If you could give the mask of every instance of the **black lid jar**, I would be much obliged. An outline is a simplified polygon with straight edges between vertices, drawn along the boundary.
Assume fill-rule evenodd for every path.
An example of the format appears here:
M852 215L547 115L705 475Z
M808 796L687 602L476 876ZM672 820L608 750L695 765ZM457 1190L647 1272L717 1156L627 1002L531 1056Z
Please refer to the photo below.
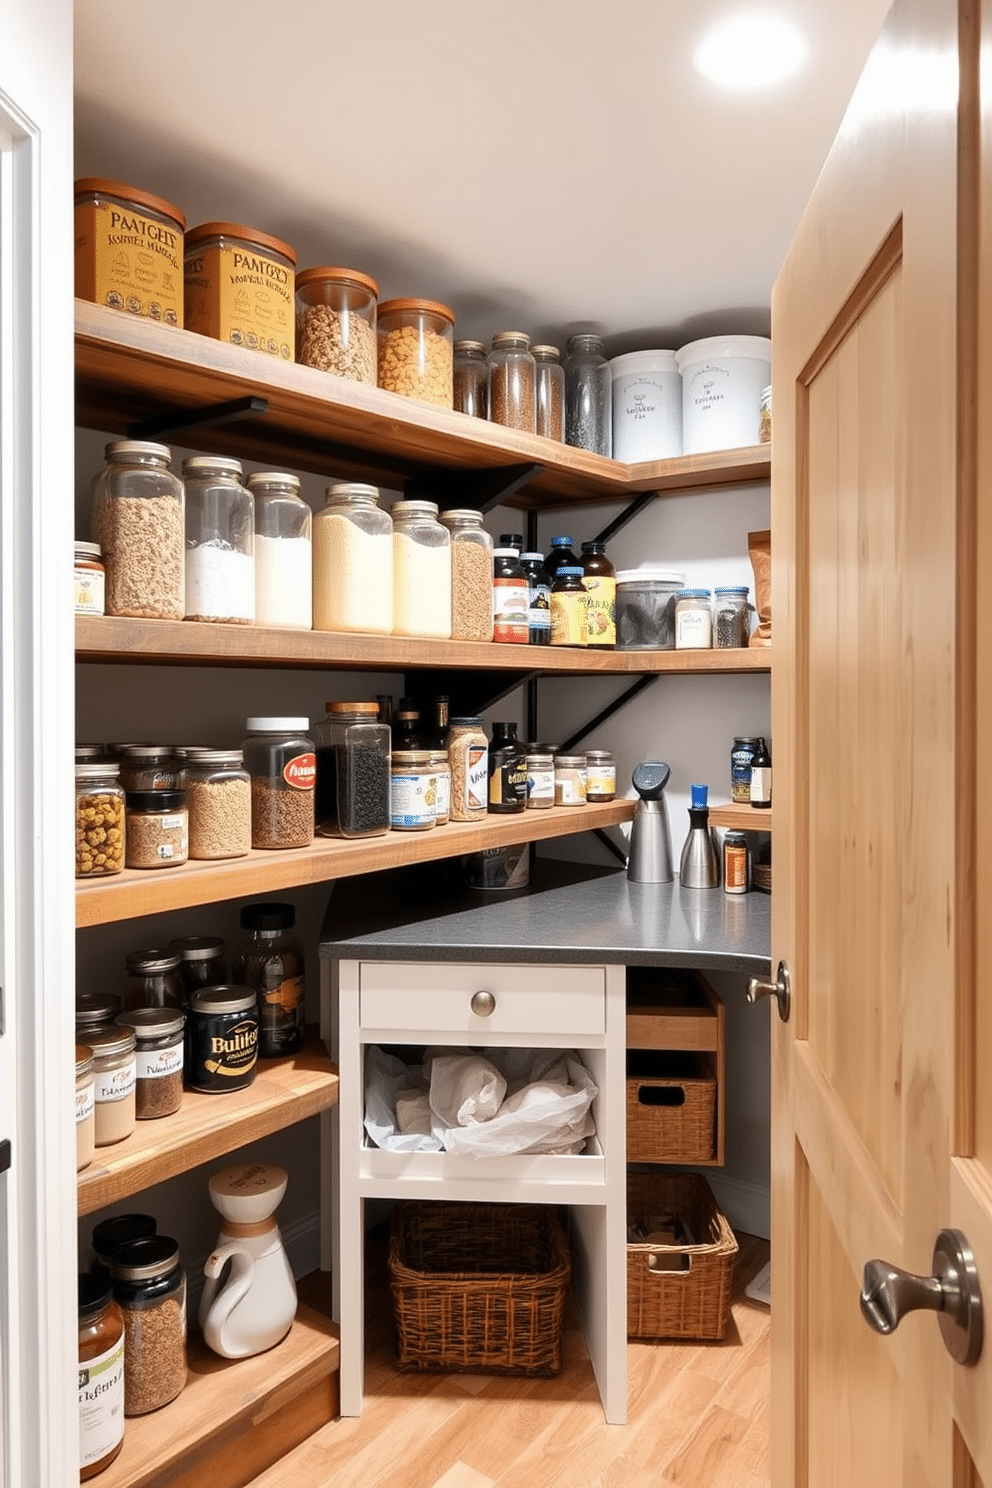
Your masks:
M305 1028L304 993L305 989L303 949L297 937L291 933L295 923L295 907L290 903L271 901L244 905L240 913L240 924L250 934L233 971L240 985L254 990L258 998L259 1058L277 1058L292 1054L302 1048Z
M112 1257L111 1270L114 1299L123 1312L125 1341L125 1372L124 1415L130 1417L146 1414L174 1400L186 1385L186 1278L180 1263L178 1242L169 1236L157 1235L117 1246Z
M189 1089L210 1093L221 1093L246 1088L254 1079L258 1051L259 1023L257 996L253 988L235 984L223 984L199 990L191 995L186 1027L186 1082Z
M109 1280L111 1260L117 1246L155 1235L158 1224L152 1215L135 1212L116 1215L101 1221L94 1226L91 1237L93 1255L90 1268L94 1273L101 1273Z

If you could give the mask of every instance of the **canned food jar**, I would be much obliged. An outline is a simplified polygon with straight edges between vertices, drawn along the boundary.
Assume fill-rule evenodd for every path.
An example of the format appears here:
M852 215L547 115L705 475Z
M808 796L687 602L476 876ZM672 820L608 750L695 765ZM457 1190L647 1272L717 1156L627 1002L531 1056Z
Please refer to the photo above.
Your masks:
M295 250L286 242L250 227L226 222L207 222L186 234L184 252L185 328L223 341L293 361L295 337Z
M454 341L453 356L453 406L455 410L477 418L487 419L489 415L489 372L484 342L472 340Z
M183 252L186 217L177 207L162 198L117 181L103 178L81 178L74 183L75 289L76 297L176 327L183 327Z
M171 451L162 444L124 439L105 446L105 469L95 475L91 487L91 537L100 545L106 572L105 593L107 615L181 620L185 612L185 502L183 482L169 470Z
M122 1312L114 1301L110 1279L88 1272L77 1275L78 1316L78 1412L80 1481L87 1481L109 1467L121 1451L124 1435L124 1320Z
M401 298L383 302L378 306L377 326L378 348L378 387L449 409L453 406L453 342L454 312L445 305L427 299Z
M698 589L684 588L677 594L675 608L675 649L709 649L712 645L712 622L711 593L709 589Z
M302 364L372 386L377 382L376 309L378 286L374 279L355 270L337 267L312 267L297 274L295 284L296 358Z
M553 754L533 751L526 756L527 779L527 799L526 804L528 809L541 809L553 806L555 802L555 779Z
M674 350L645 350L614 357L609 363L612 386L612 437L614 458L630 463L678 457L682 454L682 382Z
M78 1042L75 1046L75 1120L76 1142L76 1167L79 1172L92 1162L95 1150L95 1086L92 1047Z
M587 776L587 787L586 798L588 802L601 803L609 802L615 799L616 791L616 766L612 751L595 750L586 752Z
M157 745L120 745L120 773L121 783L126 793L177 789L179 785L180 764L176 753L171 749Z
M173 938L169 944L169 952L179 958L176 973L181 986L181 997L183 1008L187 1007L190 995L201 988L226 982L225 943L222 937L202 935Z
M180 958L172 948L148 947L127 953L125 957L125 1012L149 1008L165 1008L180 1010L184 1004L183 982L179 972Z
M451 771L446 750L432 750L429 753L428 767L435 777L436 797L435 824L439 826L447 824L450 819L451 779Z
M101 549L98 543L77 541L74 546L74 613L103 615L105 611L105 568L102 560Z
M375 486L360 483L340 482L327 486L325 507L313 519L313 627L319 631L390 634L393 627L393 523L390 514L379 507L379 493Z
M189 857L198 860L227 859L246 855L251 849L251 788L249 775L244 766L242 751L205 751L189 758L181 770L180 784L187 801L189 824Z
M423 831L436 826L436 778L430 763L431 753L425 750L396 750L391 755L391 826L393 830Z
M254 502L255 620L258 625L311 630L313 622L313 575L312 516L310 505L299 496L300 480L296 475L277 472L260 472L248 476L246 484Z
M129 792L126 798L126 845L125 864L128 868L151 870L180 866L188 860L189 853L188 812L185 792L180 790Z
M489 380L490 420L501 425L533 433L536 426L536 362L530 350L530 337L522 332L498 332L492 339L492 348L489 355Z
M315 806L316 831L320 836L353 838L381 835L390 829L390 728L378 717L378 705L375 701L345 702L336 701L325 704L326 720L314 728L316 768Z
M586 755L558 754L554 760L555 788L555 806L585 806L587 801L587 784L588 776Z
M450 820L455 821L477 821L486 817L488 808L488 738L482 727L481 716L452 717L447 740L451 779Z
M135 1096L136 1120L155 1119L172 1114L179 1109L182 1099L184 1054L183 1045L184 1015L172 1008L147 1008L121 1014L117 1020L118 1025L132 1029L135 1035L136 1073Z
M255 618L254 501L251 493L242 483L242 466L238 460L212 456L196 456L183 460L182 471L186 494L186 593L185 618L192 621L250 624Z
M438 519L438 506L433 502L418 500L402 500L393 503L391 510L393 525L393 634L450 639L452 626L451 534Z
M117 873L123 869L125 856L125 794L119 782L119 766L108 762L76 764L75 769L75 874L76 878L104 876Z
M453 639L489 641L493 639L493 541L483 524L482 514L473 508L447 510L440 514L440 521L450 532L451 588L451 635Z
M751 885L750 858L745 832L731 830L724 833L723 846L723 878L724 892L733 895L745 894Z
M94 1139L96 1147L111 1145L127 1138L135 1128L135 1087L136 1075L135 1036L133 1030L115 1024L94 1031L88 1036L93 1060L94 1088Z
M713 645L717 648L739 648L747 646L749 633L749 591L746 586L717 588L714 592L713 619Z
M536 407L535 433L562 443L564 436L565 373L561 363L560 348L549 345L536 345L530 348L535 361Z
M147 1414L175 1399L185 1386L187 1375L186 1344L186 1278L180 1263L178 1242L170 1237L158 1234L117 1246L111 1261L113 1296L123 1315L125 1348L124 1391L124 1413L127 1418Z
M185 1073L187 1088L206 1093L221 1093L246 1088L254 1079L258 1052L259 1022L257 995L254 989L236 984L220 984L191 993L186 1024Z
M310 845L314 834L314 791L316 776L316 762L313 742L307 733L308 719L299 717L256 717L247 719L248 735L243 744L243 758L250 777L252 828L252 847L267 849L286 849Z

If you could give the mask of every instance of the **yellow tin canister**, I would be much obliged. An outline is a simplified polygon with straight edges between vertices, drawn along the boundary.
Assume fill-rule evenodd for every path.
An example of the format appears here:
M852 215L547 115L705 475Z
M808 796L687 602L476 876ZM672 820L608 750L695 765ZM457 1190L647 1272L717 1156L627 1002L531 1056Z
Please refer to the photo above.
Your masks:
M183 257L185 216L178 208L163 199L120 182L102 178L80 178L74 184L75 288L76 297L179 327L183 326Z
M224 222L209 222L192 229L185 238L185 328L228 342L293 361L295 338L295 251L289 244L252 228Z

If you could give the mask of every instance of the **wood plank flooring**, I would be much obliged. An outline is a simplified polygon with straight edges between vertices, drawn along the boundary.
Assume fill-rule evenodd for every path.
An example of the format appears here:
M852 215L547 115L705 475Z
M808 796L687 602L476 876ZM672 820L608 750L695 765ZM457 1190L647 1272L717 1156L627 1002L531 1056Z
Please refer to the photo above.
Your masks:
M629 1343L629 1423L624 1428L606 1425L575 1310L566 1320L562 1374L550 1381L463 1375L410 1375L395 1370L391 1307L385 1268L385 1235L373 1235L368 1262L366 1396L363 1417L332 1422L256 1482L252 1488L769 1488L769 1309L744 1297L744 1288L768 1260L768 1242L742 1235L734 1282L733 1320L722 1344Z

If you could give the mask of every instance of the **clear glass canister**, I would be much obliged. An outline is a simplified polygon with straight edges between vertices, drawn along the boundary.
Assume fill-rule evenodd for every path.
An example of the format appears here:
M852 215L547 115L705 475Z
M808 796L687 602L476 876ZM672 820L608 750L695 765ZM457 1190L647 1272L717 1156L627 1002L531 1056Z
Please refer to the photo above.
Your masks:
M242 751L206 751L189 758L181 770L180 783L187 800L189 824L189 857L198 860L224 859L245 856L251 849L251 794L250 777L244 766Z
M527 779L527 800L526 804L528 809L543 809L553 806L555 802L555 780L553 754L540 751L528 751L526 757Z
M712 621L711 590L684 588L676 596L675 613L675 649L709 649L712 645Z
M477 418L487 419L489 415L489 372L484 342L471 340L459 340L454 343L453 378L453 405L455 410Z
M493 336L489 362L490 420L505 426L533 433L536 426L536 364L530 349L530 337L521 332L501 332Z
M103 876L120 872L124 868L125 850L125 793L119 782L119 768L116 764L101 762L75 765L75 874L76 878Z
M313 267L297 274L295 289L296 317L296 358L302 364L373 386L377 380L376 312L378 285L374 279L355 270L337 267Z
M95 1089L93 1067L93 1053L90 1045L76 1043L75 1048L75 1120L76 1142L76 1167L78 1172L92 1163L95 1147Z
M448 734L448 756L451 773L450 820L455 821L477 821L485 818L488 811L488 738L482 726L482 718L478 715L452 718Z
M124 1414L128 1417L139 1416L160 1408L178 1396L187 1382L186 1345L186 1278L180 1263L178 1242L169 1236L156 1235L117 1246L110 1263L114 1297L124 1316L125 1360Z
M447 824L450 819L451 771L447 753L445 749L430 749L429 754L428 766L435 779L435 821L438 826Z
M97 1147L111 1145L127 1138L133 1132L135 1124L135 1083L136 1075L135 1038L133 1030L114 1024L94 1031L89 1035L89 1046L92 1050L94 1083L94 1140Z
M189 231L184 238L184 326L192 331L290 361L294 361L295 277L296 252L288 243L250 227L226 222L207 222Z
M184 1002L183 983L179 971L179 956L169 947L148 947L127 953L125 957L125 984L124 999L126 1012L148 1008L170 1008L181 1011Z
M378 704L373 701L350 702L336 701L325 704L326 720L313 728L316 762L315 818L318 835L354 838L384 834L390 828L390 727L379 719Z
M180 790L129 792L126 797L126 843L125 866L136 869L162 869L178 866L186 862L189 856L188 813L185 792Z
M616 791L616 767L613 752L602 750L586 751L587 777L587 801L593 803L605 803L615 799Z
M120 1014L118 1024L133 1030L136 1042L136 1065L135 1110L137 1120L160 1118L174 1113L181 1106L183 1083L183 1039L184 1017L182 1013L170 1008L148 1008Z
M91 537L100 545L106 572L106 613L110 615L182 620L185 613L185 519L183 482L169 470L171 451L163 444L126 440L109 443L105 449L106 466L92 481Z
M313 602L312 514L309 504L299 496L300 480L295 475L277 472L262 472L248 476L246 484L254 502L255 618L256 624L276 627L310 629L313 622Z
M186 219L182 211L168 201L122 182L101 178L81 178L74 183L75 296L176 327L183 327L183 250Z
M451 638L451 541L448 529L437 520L438 509L435 503L418 500L402 500L394 503L391 509L393 524L393 633L401 635Z
M578 334L567 340L564 366L565 380L565 441L570 445L607 456L612 454L612 382L609 364L605 357L603 339L597 335Z
M316 764L313 741L308 734L308 719L299 717L252 717L247 719L248 736L243 745L244 761L250 777L252 816L252 847L266 849L285 849L306 846L312 841L314 830L314 795Z
M233 971L239 985L256 991L259 1024L258 1055L263 1058L281 1058L298 1051L303 1046L305 1029L305 971L303 947L293 932L296 908L290 903L269 901L242 906L239 923L249 933Z
M451 409L453 405L453 340L454 312L440 303L423 299L407 298L390 300L379 304L377 322L378 344L378 387Z
M430 763L431 753L426 750L396 750L391 755L391 826L393 830L419 831L433 828L436 824L436 779Z
M326 489L326 506L313 519L313 623L315 630L389 634L393 627L393 523L390 514L380 508L377 488L359 483L334 483Z
M450 533L451 551L451 635L453 639L489 641L493 639L493 540L483 525L482 513L469 508L448 510L440 514L440 520Z
M586 755L577 755L557 754L554 761L555 779L555 806L585 806L587 801L587 786L588 776Z
M747 646L749 634L749 589L745 586L717 587L714 592L713 617L713 644L715 648L741 648Z
M78 1412L80 1481L87 1481L105 1470L118 1456L124 1440L124 1321L122 1312L114 1301L109 1278L87 1272L78 1274Z
M252 624L255 614L254 503L250 492L242 483L242 465L236 460L210 456L197 456L183 460L182 471L186 489L186 616L189 620Z
M122 745L119 750L121 784L126 792L177 789L179 784L180 762L173 749L158 745Z
M74 613L103 615L105 611L105 568L102 560L101 549L98 543L79 541L74 543Z
M535 433L561 442L564 438L565 371L561 364L560 348L550 345L534 345L531 350L535 362L536 384L536 412Z
M182 987L182 1003L185 1009L192 993L204 987L227 982L224 939L218 936L194 935L171 939L168 950L178 958L177 973Z

